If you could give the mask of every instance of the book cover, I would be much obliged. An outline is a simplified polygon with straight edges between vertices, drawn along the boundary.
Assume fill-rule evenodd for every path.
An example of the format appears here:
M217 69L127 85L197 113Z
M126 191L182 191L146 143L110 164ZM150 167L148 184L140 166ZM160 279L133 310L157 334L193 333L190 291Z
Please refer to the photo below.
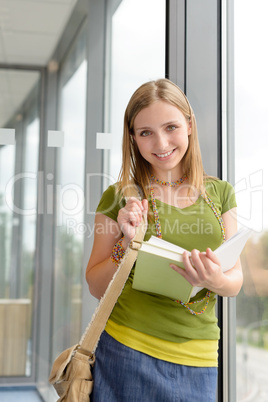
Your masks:
M185 302L188 302L190 298L196 295L202 288L198 287L194 287L184 278L169 266L171 262L183 268L182 254L185 250L182 248L164 240L152 236L147 242L143 242L138 254L133 282L133 288L137 290L160 295ZM214 252L220 260L223 272L225 272L234 266L242 251L252 231L252 230L243 228L215 250Z

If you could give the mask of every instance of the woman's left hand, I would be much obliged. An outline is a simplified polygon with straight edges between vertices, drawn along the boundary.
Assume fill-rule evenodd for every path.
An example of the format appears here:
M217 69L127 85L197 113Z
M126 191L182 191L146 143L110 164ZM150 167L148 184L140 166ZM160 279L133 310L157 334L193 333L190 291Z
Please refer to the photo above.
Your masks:
M207 248L205 252L201 252L195 249L190 253L186 250L183 254L183 261L185 269L179 267L173 264L169 265L194 286L205 288L214 292L221 296L228 297L232 297L237 296L242 286L243 280L243 274L240 259L238 259L233 268L223 273L221 265L219 260L211 249ZM226 235L226 240L236 233L237 229L236 216L236 209L234 208L221 215L224 222Z
M219 260L210 248L207 248L206 252L201 252L195 249L191 253L185 252L183 254L183 261L185 269L179 267L173 264L170 265L173 269L179 273L188 281L194 286L202 287L206 288L210 290L219 290L224 281L223 282L224 273L222 272L221 265Z

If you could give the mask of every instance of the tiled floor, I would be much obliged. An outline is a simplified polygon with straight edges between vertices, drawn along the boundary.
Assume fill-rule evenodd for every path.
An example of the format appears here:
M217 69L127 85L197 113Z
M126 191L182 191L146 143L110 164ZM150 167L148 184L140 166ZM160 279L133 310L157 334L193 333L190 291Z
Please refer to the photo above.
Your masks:
M27 388L17 388L13 387L15 388L0 388L0 401L3 402L41 402L42 400L36 390Z

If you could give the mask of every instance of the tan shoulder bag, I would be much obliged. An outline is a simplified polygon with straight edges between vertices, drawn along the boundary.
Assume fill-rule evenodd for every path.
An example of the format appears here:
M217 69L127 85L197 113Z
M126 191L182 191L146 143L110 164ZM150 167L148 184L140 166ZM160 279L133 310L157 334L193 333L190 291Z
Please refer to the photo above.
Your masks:
M95 353L99 339L105 327L107 321L128 277L130 272L137 257L138 250L146 232L147 223L144 218L142 222L138 228L134 239L126 251L125 255L97 308L88 326L79 343L62 352L56 359L53 364L49 379L49 381L54 387L60 397L57 402L67 401L65 402L89 402L91 393L93 388L93 380L91 370L94 364L95 358Z

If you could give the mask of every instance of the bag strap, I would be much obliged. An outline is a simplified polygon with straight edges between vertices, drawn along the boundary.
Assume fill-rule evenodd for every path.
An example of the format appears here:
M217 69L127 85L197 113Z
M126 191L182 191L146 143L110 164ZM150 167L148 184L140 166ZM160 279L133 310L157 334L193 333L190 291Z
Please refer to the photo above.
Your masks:
M142 221L136 232L134 239L130 244L124 255L123 259L118 268L99 303L91 320L87 328L80 341L78 352L81 348L81 353L85 352L89 352L89 355L95 352L100 337L105 327L109 317L118 298L121 293L135 261L147 228L147 220L143 217Z

